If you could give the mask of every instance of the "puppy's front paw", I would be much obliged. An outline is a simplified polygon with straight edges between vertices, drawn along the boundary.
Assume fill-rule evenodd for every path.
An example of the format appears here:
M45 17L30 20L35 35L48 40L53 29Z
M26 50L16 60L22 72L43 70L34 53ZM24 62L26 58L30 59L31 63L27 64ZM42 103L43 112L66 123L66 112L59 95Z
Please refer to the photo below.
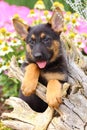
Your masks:
M35 92L38 81L37 80L35 81L36 80L32 81L26 79L26 82L24 78L24 80L21 87L22 92L25 96L29 96L31 94Z
M47 87L47 91L46 96L47 102L49 106L54 108L58 108L58 107L62 102L62 86L60 82L56 80L50 80L48 83Z
M39 70L37 66L38 65L31 63L33 64L28 65L26 68L25 76L24 77L21 88L22 92L25 96L29 96L31 94L35 92L37 85L40 71Z

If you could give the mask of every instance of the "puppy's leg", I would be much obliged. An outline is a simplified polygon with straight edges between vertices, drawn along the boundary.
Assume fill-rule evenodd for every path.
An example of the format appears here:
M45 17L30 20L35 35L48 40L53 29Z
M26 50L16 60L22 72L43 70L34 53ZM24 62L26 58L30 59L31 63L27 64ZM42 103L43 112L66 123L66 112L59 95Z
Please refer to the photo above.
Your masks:
M57 108L62 102L62 84L57 80L49 80L47 87L47 91L46 96L47 102L50 107Z
M26 69L25 73L21 88L22 92L25 96L29 96L30 94L34 93L34 92L36 89L37 85L40 72L40 71L36 64L32 63L33 64L29 64L26 68L25 71Z

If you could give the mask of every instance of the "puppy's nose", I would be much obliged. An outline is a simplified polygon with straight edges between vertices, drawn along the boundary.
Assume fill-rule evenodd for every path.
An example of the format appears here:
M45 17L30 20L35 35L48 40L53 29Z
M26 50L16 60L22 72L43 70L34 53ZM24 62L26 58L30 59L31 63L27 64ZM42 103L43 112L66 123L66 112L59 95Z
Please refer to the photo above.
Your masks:
M39 60L40 59L42 58L42 53L38 52L34 54L34 57Z

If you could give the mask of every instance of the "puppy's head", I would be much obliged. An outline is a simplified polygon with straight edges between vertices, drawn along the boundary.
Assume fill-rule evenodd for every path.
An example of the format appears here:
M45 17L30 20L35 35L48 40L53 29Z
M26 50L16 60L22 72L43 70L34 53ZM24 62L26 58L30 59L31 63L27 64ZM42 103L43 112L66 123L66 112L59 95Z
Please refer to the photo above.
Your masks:
M33 62L37 64L41 69L46 67L46 66L52 62L54 62L59 56L61 52L61 51L60 34L63 28L63 16L61 11L58 7L53 13L53 14L49 22L45 24L41 24L36 26L31 27L23 23L19 20L14 18L13 21L14 26L19 35L26 41L26 57L29 62Z

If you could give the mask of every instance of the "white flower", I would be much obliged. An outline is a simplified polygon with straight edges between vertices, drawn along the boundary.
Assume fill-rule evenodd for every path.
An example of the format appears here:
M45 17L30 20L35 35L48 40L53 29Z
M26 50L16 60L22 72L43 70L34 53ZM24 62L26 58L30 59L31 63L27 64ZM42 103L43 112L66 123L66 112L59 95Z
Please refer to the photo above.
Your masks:
M0 73L3 71L7 70L9 68L5 65L2 65L0 68Z
M10 65L10 61L9 61L5 64L4 62L0 63L0 74L3 70L4 71L8 69Z
M25 56L24 56L20 57L21 58L17 61L21 64L24 62L25 58Z
M10 37L13 38L17 37L17 33L16 32L12 32L14 33L11 33Z
M41 10L45 9L45 6L43 1L42 0L38 0L35 5L34 8L36 9L40 9Z
M7 44L10 46L18 46L22 44L22 42L18 39L12 39L14 40L10 40L12 41Z
M13 50L11 47L10 47L6 45L4 47L3 45L0 49L0 56L4 56L9 53L14 51Z

